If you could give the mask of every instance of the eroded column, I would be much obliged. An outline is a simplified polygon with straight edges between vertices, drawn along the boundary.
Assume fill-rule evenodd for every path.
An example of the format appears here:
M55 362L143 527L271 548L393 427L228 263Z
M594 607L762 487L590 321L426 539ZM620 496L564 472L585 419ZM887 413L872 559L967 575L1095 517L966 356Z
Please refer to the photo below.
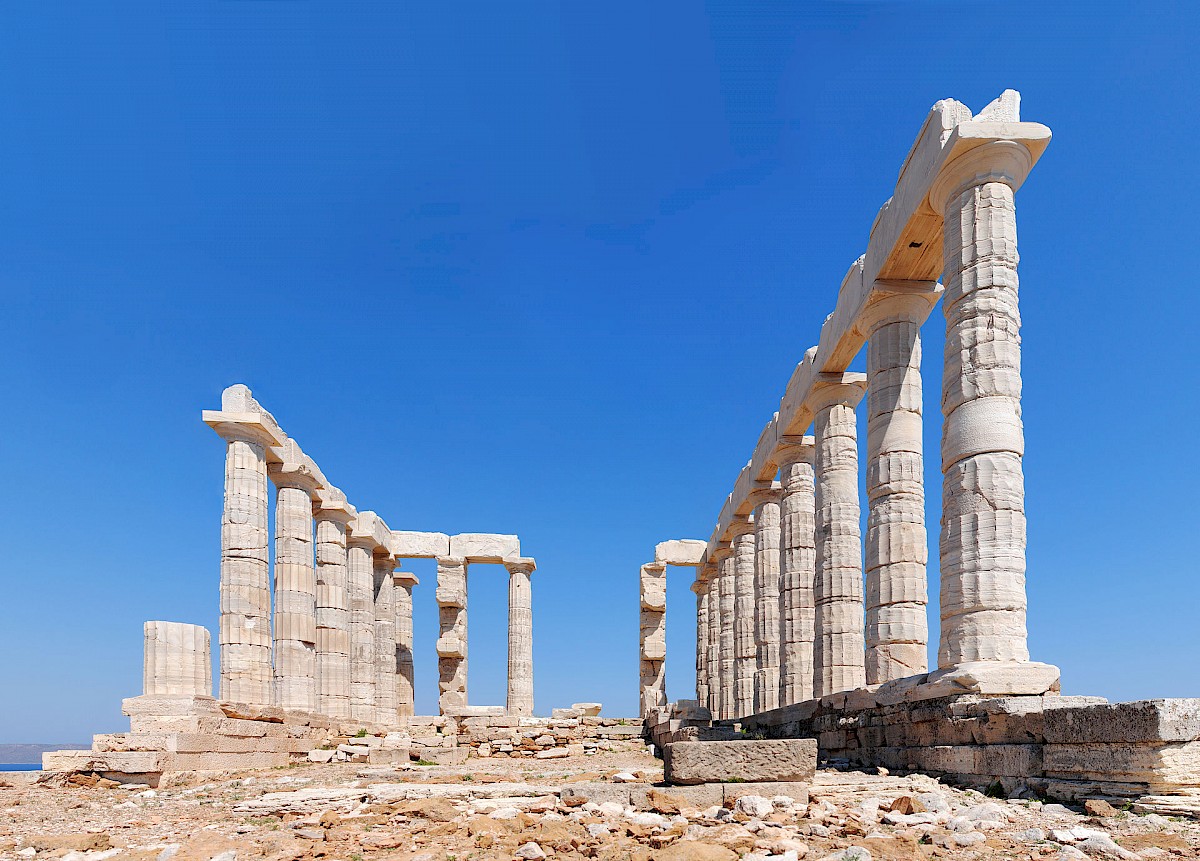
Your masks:
M413 653L413 601L412 590L414 586L419 585L419 580L413 573L403 572L395 572L396 637L397 712L400 717L412 716L415 712L415 683Z
M707 652L705 640L707 634L709 609L708 599L707 582L698 578L692 584L691 589L696 596L696 674L695 678L696 692L696 700L699 705L706 705L709 697L709 686L707 676Z
M302 460L289 460L277 467L271 466L270 474L277 487L275 535L274 611L274 703L282 708L317 712L316 659L316 583L313 534L313 500L319 487ZM294 452L295 444L290 439L287 444Z
M347 552L347 526L355 513L347 506L343 494L326 492L322 494L321 506L315 513L316 556L316 663L319 713L335 717L351 717L351 647Z
M944 213L944 296L942 305L946 323L942 409L944 418L942 442L941 603L940 668L971 661L1027 661L1025 570L1026 531L1022 461L1024 445L1021 409L1020 317L1018 308L1017 243L1014 192L1030 168L1031 158L1024 146L1013 142L994 142L975 148L944 168L931 191L930 201Z
M780 489L778 485L750 493L750 502L754 507L753 519L755 548L754 609L756 660L753 706L753 712L757 713L777 708L779 700L780 657L779 653L780 631L779 601L780 597Z
M251 410L252 399L245 386L234 386L223 395L223 409L210 423L227 443L226 451L220 575L220 614L218 636L220 655L219 695L222 700L264 706L272 703L272 663L271 582L269 548L267 446L279 442L260 415Z
M869 509L865 547L866 570L865 665L867 684L878 684L927 672L927 547L923 477L921 353L920 328L940 292L932 281L889 285L890 291L869 306L863 320L868 332L868 423L866 490Z
M467 678L467 564L465 559L457 557L438 557L436 599L439 609L439 638L436 645L439 668L439 708L441 713L468 705Z
M209 630L200 626L175 622L147 621L144 626L144 667L143 694L147 696L212 696L211 643Z
M537 568L533 559L527 558L516 561L504 563L509 575L508 631L508 680L507 711L509 715L528 716L533 715L533 660L531 588L531 574Z
M706 651L708 694L708 700L704 704L715 718L720 713L721 680L720 675L720 641L721 623L720 582L718 566L710 562L705 569L705 580L708 597L708 610L706 640Z
M815 632L814 582L816 569L815 516L815 493L813 471L813 437L801 437L779 449L782 494L780 506L781 534L780 559L780 706L811 700L814 694L813 671L813 655Z
M719 686L718 713L720 718L727 719L734 717L735 699L735 634L734 630L735 568L731 547L722 547L715 550L713 556L718 572L718 588L720 612L718 640L718 670Z
M376 721L387 726L396 724L398 715L397 706L396 616L394 576L395 559L386 553L373 556L373 578L375 621L375 669Z
M350 619L351 651L351 717L356 720L374 722L377 714L376 695L376 658L373 553L375 546L373 539L352 532L348 542L348 596Z
M733 524L730 531L732 542L734 570L733 596L734 600L734 680L733 717L737 718L752 714L754 709L754 688L757 665L757 650L755 638L755 608L754 593L755 571L755 540L753 523L749 520Z
M818 381L810 400L814 412L816 577L814 582L815 616L814 658L814 697L862 687L865 682L864 657L864 621L856 418L854 409L865 390L865 378L860 374L837 374Z
M665 653L666 647L665 630L666 589L665 565L660 563L649 563L640 567L640 709L643 717L652 711L665 706L667 702L665 682Z

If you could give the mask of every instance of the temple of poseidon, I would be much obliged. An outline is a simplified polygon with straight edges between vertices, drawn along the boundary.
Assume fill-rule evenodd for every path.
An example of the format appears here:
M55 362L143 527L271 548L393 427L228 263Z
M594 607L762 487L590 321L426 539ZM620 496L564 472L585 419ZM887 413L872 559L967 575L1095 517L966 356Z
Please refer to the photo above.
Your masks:
M393 531L374 512L356 510L242 385L231 387L204 420L227 442L220 582L219 693L213 698L209 632L194 625L147 622L144 694L124 702L132 733L97 737L92 751L46 754L45 767L125 777L339 756L396 762L409 757L558 756L635 743L640 733L664 759L666 780L679 785L786 779L798 760L926 773L981 787L1025 788L1060 799L1200 795L1200 698L1111 704L1099 697L1061 696L1059 668L1031 658L1027 646L1024 475L1015 197L1050 141L1050 129L1019 117L1019 95L1010 89L977 114L953 99L935 104L901 165L895 188L866 232L865 250L843 278L815 344L804 352L722 505L710 538L663 541L640 574L640 720L635 727L599 716L599 704L582 703L533 718L531 558L523 557L517 536ZM510 573L507 707L472 707L467 700L466 580L470 562L502 563ZM943 318L938 666L930 668L920 329L939 304ZM439 716L413 715L412 594L417 578L396 569L412 556L437 558ZM666 571L670 565L693 568L697 633L695 699L668 702L665 672ZM865 530L861 529L858 407L865 396ZM269 548L268 483L276 486L273 566ZM848 370L865 348L866 374Z

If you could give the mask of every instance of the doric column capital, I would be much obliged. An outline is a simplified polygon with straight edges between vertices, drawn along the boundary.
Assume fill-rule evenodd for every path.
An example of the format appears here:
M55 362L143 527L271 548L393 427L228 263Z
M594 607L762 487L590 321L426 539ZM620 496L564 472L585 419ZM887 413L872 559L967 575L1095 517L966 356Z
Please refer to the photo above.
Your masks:
M348 546L365 547L373 552L378 548L395 556L391 551L391 532L374 511L363 511L358 513L349 525Z
M732 555L732 547L728 544L722 544L716 548L709 554L709 558L712 563L719 568L720 563Z
M282 446L286 439L282 432L269 417L261 413L250 412L244 413L229 413L222 411L204 410L202 414L203 421L227 442L242 441L269 447Z
M942 294L943 287L936 281L880 281L875 282L868 305L859 315L857 325L864 336L869 338L882 326L898 322L910 322L918 326L923 323Z
M730 525L728 532L731 542L741 537L754 534L754 524L752 518L745 518L732 521Z
M968 150L944 165L930 187L929 198L930 205L940 215L944 215L946 206L950 199L968 188L992 182L1000 182L1010 186L1015 192L1026 178L1035 160L1034 156L1024 144L1009 140L992 140Z
M865 393L867 385L866 374L848 373L820 373L813 384L807 401L815 415L832 406L843 405L855 408Z
M326 487L323 477L316 465L300 448L293 440L287 439L276 452L283 460L268 464L268 475L278 488L295 488L303 490L315 501L319 501L319 491Z
M505 560L503 564L510 575L517 573L528 575L532 574L536 569L536 562L534 558L530 557L520 557L520 558L509 560Z
M396 587L411 588L419 585L419 580L414 573L405 571L395 571L393 574L393 582Z
M781 436L775 455L781 471L796 463L812 463L814 458L815 440L813 436L807 435L803 436Z
M746 497L753 510L757 511L762 505L779 502L782 495L782 487L779 482L759 483Z
M313 504L313 511L314 519L320 521L331 521L347 525L357 517L357 510L348 503L345 494L339 489L335 487L327 487L318 492L318 498Z

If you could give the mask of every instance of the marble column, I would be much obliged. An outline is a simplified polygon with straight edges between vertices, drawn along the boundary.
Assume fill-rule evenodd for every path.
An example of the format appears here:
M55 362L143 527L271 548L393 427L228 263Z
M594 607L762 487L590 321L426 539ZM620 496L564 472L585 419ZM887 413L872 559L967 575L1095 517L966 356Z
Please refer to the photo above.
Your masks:
M814 665L814 697L821 697L832 693L859 688L865 684L864 649L864 620L856 418L854 409L864 393L866 382L864 374L824 374L814 387L809 403L814 412L815 520L816 551Z
M415 682L413 652L413 603L412 588L420 583L418 578L410 572L395 572L394 576L396 615L396 664L397 686L397 712L400 717L412 716L415 712Z
M704 703L714 717L719 714L721 685L720 670L720 640L721 624L720 581L717 564L710 562L705 569L705 580L708 598L708 610L706 639L706 674L708 685L708 700Z
M143 696L212 696L211 638L208 629L191 624L157 621L147 621L144 626L144 663Z
M524 558L516 561L504 562L509 575L508 630L508 675L507 714L518 716L532 716L534 703L533 686L533 662L531 584L531 574L537 568L533 558Z
M1022 461L1024 446L1021 404L1020 318L1018 305L1017 244L1014 195L1033 161L1026 147L1011 141L994 141L972 149L943 168L931 190L930 201L944 216L944 295L942 306L946 321L942 409L944 419L941 451L943 478L941 536L941 627L938 665L944 668L970 661L1028 661L1025 578L1026 529Z
M769 488L757 490L750 494L750 501L754 508L753 516L755 549L754 572L754 606L756 665L753 701L753 712L758 713L778 707L780 675L780 617L779 612L780 588L780 486L774 485Z
M345 502L344 494L322 493L321 506L314 512L316 543L316 654L318 710L321 714L342 718L350 718L351 660L347 554L347 526L356 513Z
M757 649L755 639L755 614L754 591L755 567L755 542L753 521L746 520L732 524L730 531L732 542L734 569L733 595L734 599L734 680L733 717L738 718L752 714L754 710L754 682L757 669Z
M719 547L712 555L718 571L717 581L720 611L718 639L718 716L722 719L728 719L734 716L735 699L734 616L735 584L735 567L731 547Z
M865 657L866 683L874 685L927 672L927 545L923 475L921 351L920 328L941 293L936 282L889 283L886 291L868 307L861 321L868 334L867 443L866 493L869 507L865 545L866 588L865 617L866 649Z
M708 629L708 618L709 612L707 582L698 578L692 584L691 589L696 596L696 673L695 677L696 697L697 704L702 706L707 704L709 695L709 686L707 676L707 653L705 641Z
M439 668L439 710L442 714L468 705L467 676L467 561L460 557L437 557L437 576L436 599L439 609L439 638L436 645Z
M665 653L666 647L665 630L666 589L665 565L661 563L648 563L640 567L640 714L644 717L653 710L664 707L667 703L665 683Z
M274 615L274 704L282 708L313 712L318 708L316 677L316 579L314 559L313 504L320 486L303 458L298 455L294 441L288 440L289 453L283 464L270 466L270 475L277 488L275 528Z
M374 593L376 722L388 726L396 726L398 716L397 705L396 616L394 576L395 559L387 554L378 554L373 557L373 581Z
M813 438L805 436L784 444L778 451L782 492L780 507L781 531L780 554L780 707L813 699L814 693L813 668L815 625L814 583L816 568L815 519L815 494L813 470Z
M348 543L347 559L348 565L348 597L350 620L351 662L351 715L354 720L374 722L377 714L376 681L376 661L373 552L375 547L375 541L365 534L357 534L352 531Z

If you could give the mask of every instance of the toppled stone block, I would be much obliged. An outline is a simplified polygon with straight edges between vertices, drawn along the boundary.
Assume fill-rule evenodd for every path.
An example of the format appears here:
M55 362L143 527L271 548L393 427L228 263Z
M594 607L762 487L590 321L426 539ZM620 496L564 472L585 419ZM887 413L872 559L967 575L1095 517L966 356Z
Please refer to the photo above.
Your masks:
M571 706L571 710L578 710L582 712L582 716L589 717L596 717L600 715L602 708L602 703L576 703Z
M793 739L789 740L754 740L723 742L675 742L664 747L664 772L667 783L688 784L737 781L752 782L776 781L799 782L811 780L815 774L817 758L817 743L815 739Z

